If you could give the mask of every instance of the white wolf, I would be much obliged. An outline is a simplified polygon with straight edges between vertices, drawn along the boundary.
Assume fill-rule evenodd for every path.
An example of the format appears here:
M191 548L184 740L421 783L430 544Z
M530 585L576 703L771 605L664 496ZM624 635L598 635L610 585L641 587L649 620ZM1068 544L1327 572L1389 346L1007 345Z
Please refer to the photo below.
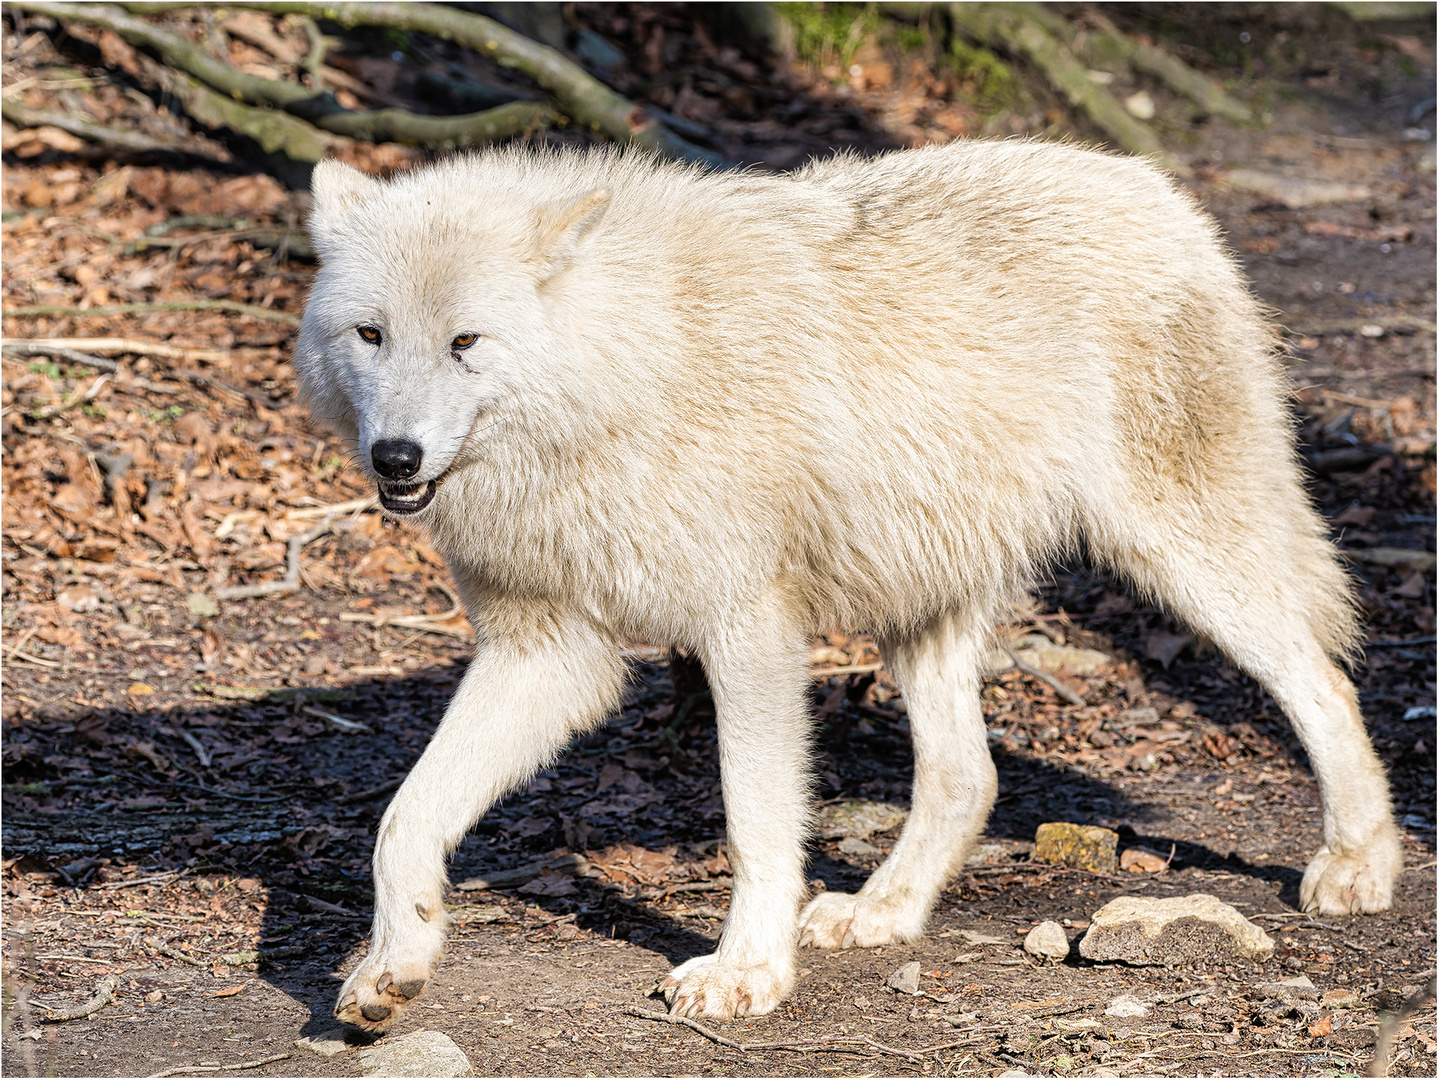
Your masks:
M1330 661L1354 646L1357 628L1344 574L1301 485L1272 335L1209 219L1151 165L1067 146L1007 140L816 163L794 175L714 174L621 153L493 152L457 158L382 182L332 162L315 169L312 233L323 262L300 331L294 366L314 412L354 441L388 511L421 524L447 559L477 632L478 650L433 740L383 816L374 856L376 907L370 953L340 990L337 1016L382 1031L434 973L444 943L446 858L481 813L616 709L626 674L617 642L628 637L687 648L703 659L715 701L734 898L715 953L684 962L665 983L675 1013L721 1017L769 1012L794 986L797 944L867 946L918 939L937 895L986 821L997 787L977 695L982 644L1000 606L1058 554L1083 549L1215 641L1281 703L1307 749L1323 794L1323 842L1302 879L1303 906L1325 914L1384 910L1403 861L1385 780L1346 678ZM804 906L810 640L825 628L872 629L909 705L916 762L911 816L893 853L856 896L824 892Z

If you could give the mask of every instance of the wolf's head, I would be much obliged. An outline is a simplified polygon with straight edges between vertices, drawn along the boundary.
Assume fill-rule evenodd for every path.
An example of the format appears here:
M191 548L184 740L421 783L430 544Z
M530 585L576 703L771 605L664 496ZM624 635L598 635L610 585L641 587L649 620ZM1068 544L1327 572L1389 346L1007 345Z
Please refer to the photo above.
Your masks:
M361 463L377 481L381 504L394 515L417 515L429 505L443 479L479 454L487 432L511 419L518 403L554 397L565 384L567 335L556 332L556 291L606 210L610 193L602 187L555 199L539 198L512 185L487 186L461 159L382 183L338 162L323 162L313 171L311 233L322 264L304 316L294 359L301 390L317 416L354 441Z

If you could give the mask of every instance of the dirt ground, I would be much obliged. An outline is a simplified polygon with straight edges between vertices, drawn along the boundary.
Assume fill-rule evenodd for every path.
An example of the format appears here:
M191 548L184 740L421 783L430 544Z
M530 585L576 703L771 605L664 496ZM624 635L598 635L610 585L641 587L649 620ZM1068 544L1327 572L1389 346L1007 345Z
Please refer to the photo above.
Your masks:
M922 943L803 955L799 991L770 1017L705 1027L738 1047L663 1021L650 987L676 963L712 948L730 896L711 707L693 667L638 644L624 711L478 824L452 866L451 908L455 926L441 971L391 1037L428 1027L451 1036L481 1075L1364 1075L1382 1029L1392 1075L1436 1075L1433 998L1400 1023L1385 1019L1432 982L1435 963L1434 385L1435 193L1433 22L1352 24L1318 7L1105 5L1108 17L1171 48L1262 111L1262 123L1199 122L1156 85L1157 125L1286 333L1297 423L1317 499L1351 559L1370 639L1354 672L1372 735L1391 775L1408 865L1390 913L1314 920L1296 911L1301 870L1321 837L1317 787L1275 703L1213 651L1085 565L1062 566L1005 634L1104 654L1086 674L1060 673L1081 707L1014 671L987 680L984 698L1002 792L976 859L945 892ZM108 380L81 364L5 354L3 400L4 1074L136 1077L192 1065L191 1073L256 1076L360 1075L359 1042L330 1057L294 1046L331 1030L334 992L365 951L370 904L368 857L379 815L440 716L469 650L439 559L415 530L381 518L338 442L307 424L284 360L313 267L293 231L307 200L251 148L230 146L230 163L116 158L56 135L6 130L3 178L5 340L118 337L171 346L170 356L136 347ZM846 82L812 66L774 73L714 46L681 6L576 5L571 17L620 45L634 61L621 90L706 122L728 158L780 169L843 146L868 152L961 135L1091 133L1030 84L998 107L975 105L918 42L865 37L859 75ZM894 843L912 772L904 707L866 637L816 641L817 788L821 826L809 872L815 888L855 889ZM1165 968L1032 960L1018 946L1035 922L1061 920L1073 941L1110 898L1215 895L1270 931L1274 959ZM100 44L4 16L5 87L105 116L165 120ZM1108 826L1164 863L1158 872L1087 873L1031 861L1035 827L1049 820ZM220 590L282 578L290 541L324 525L301 549L298 592L227 600ZM45 1024L43 1011L80 1004L113 974L115 999L88 1019ZM402 94L407 64L359 55L350 67ZM1324 997L1296 1003L1267 998L1258 985L1304 974ZM920 996L888 988L891 973L918 960ZM1313 203L1299 180L1350 186L1342 200ZM415 153L381 146L368 163L402 167ZM1114 1015L1122 994L1139 999L1145 1015Z

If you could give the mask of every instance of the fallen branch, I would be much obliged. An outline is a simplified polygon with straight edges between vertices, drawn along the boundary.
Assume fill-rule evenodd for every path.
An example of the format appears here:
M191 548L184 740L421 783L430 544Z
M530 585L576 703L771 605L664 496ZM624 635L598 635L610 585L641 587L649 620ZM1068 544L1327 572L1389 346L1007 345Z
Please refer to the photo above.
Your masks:
M313 164L325 158L333 151L349 145L349 140L318 129L304 120L275 109L255 108L220 94L180 71L165 70L169 90L194 120L213 128L227 128L252 139L267 153L282 153L296 161Z
M989 47L998 48L1027 61L1073 106L1082 112L1124 151L1151 158L1180 177L1191 175L1187 166L1164 148L1153 131L1124 108L1105 88L1091 79L1088 68L1076 58L1029 5L988 3L949 3L948 8L954 27L969 37Z
M1381 336L1385 333L1395 332L1436 333L1436 323L1431 319L1401 314L1402 315L1316 320L1306 320L1295 326L1283 326L1284 330L1291 335L1321 337L1330 334L1348 334L1357 333L1363 336ZM1366 334L1366 328L1375 328Z
M97 376L89 388L83 393L70 400L31 414L31 419L38 421L53 418L73 408L90 402L98 395L112 376L107 371Z
M1125 36L1101 13L1091 10L1085 14L1102 28L1087 34L1066 34L1066 41L1083 60L1096 67L1111 59L1123 60L1133 70L1157 79L1172 91L1194 102L1204 113L1241 123L1252 121L1252 112L1246 105L1231 96L1219 85L1163 49ZM1050 26L1070 30L1072 24L1057 18Z
M1085 699L1064 684L1055 676L1020 659L1015 652L1006 645L1004 650L1011 660L1015 668L1027 676L1049 686L1059 697L1070 705L1079 706L1087 705Z
M161 954L189 965L201 968L210 966L208 962L192 957L175 947L152 938L147 940L146 944Z
M197 1065L175 1066L155 1074L150 1074L150 1080L154 1080L190 1072L217 1072L221 1073L251 1069L282 1060L288 1059L293 1055L285 1052L250 1061L227 1065Z
M667 129L652 113L603 84L556 50L517 33L489 18L436 4L422 3L307 2L303 0L254 1L236 5L279 14L302 14L351 27L365 25L426 33L473 49L506 67L522 71L553 96L560 110L582 127L601 132L619 143L645 148L666 157L717 165L724 164L721 156L696 146ZM164 11L170 6L162 3L131 3L126 6L135 11Z
M257 306L228 300L194 300L142 303L88 308L60 305L34 305L11 308L3 312L4 316L74 315L90 317L142 314L170 311L217 310L233 312L252 317L299 326L300 318L294 315Z
M177 359L193 362L226 364L234 355L228 350L190 348L126 338L111 337L107 338L74 338L6 339L1 343L6 350L13 348L25 350L28 354L57 355L56 350L82 350L86 353L101 353L143 355L165 359ZM83 362L104 370L115 371L117 366L112 362L91 357Z
M120 982L118 976L112 974L105 977L98 986L93 997L81 1005L66 1009L45 1009L44 1021L55 1023L87 1018L99 1011L112 1000Z
M971 1043L970 1039L957 1040L912 1051L888 1046L866 1036L831 1036L807 1040L755 1042L743 1043L729 1039L690 1018L652 1011L632 1006L626 1009L627 1014L640 1018L690 1028L716 1044L743 1052L771 1050L791 1050L806 1052L837 1050L851 1046L865 1046L890 1055L902 1057L915 1062L925 1061L935 1052L956 1048Z
M3 343L3 351L22 355L48 355L91 366L110 373L118 371L118 365L113 361L102 359L68 347L72 343L87 343L102 350L168 358L180 356L223 362L230 354L217 350L189 350L160 345L153 346L128 339L22 339ZM275 409L284 408L286 403L276 401L267 395L233 386L201 372L181 369L171 369L160 373L162 377L187 380ZM78 399L33 418L43 419L83 402ZM137 380L137 384L146 389L157 389L152 383ZM98 389L92 386L92 394L82 399L87 402Z
M114 150L140 154L151 153L171 155L187 155L224 164L231 162L229 153L220 153L178 141L158 139L135 131L106 127L58 110L33 109L23 105L9 97L2 97L0 101L0 115L21 128L54 127L91 142Z
M235 586L216 590L215 598L226 600L244 599L296 592L301 588L300 573L300 552L305 546L331 531L333 515L327 515L319 524L306 532L289 538L287 552L287 571L285 577L278 580L251 585Z

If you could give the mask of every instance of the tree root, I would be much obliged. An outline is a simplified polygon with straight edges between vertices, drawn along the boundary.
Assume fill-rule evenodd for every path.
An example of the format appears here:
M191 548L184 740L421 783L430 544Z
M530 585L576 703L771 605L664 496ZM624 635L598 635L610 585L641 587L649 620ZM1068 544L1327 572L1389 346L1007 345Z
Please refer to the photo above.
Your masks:
M1191 175L1187 166L1163 147L1153 130L1130 114L1104 87L1094 81L1087 70L1050 26L1054 17L1034 11L1029 4L981 3L949 3L948 10L955 29L978 42L1022 58L1039 71L1052 86L1126 152L1150 158L1181 177Z
M98 986L95 995L83 1004L67 1009L46 1009L44 1019L48 1022L62 1022L87 1018L99 1011L111 1001L120 983L118 976L112 974L105 977Z
M253 0L237 5L278 14L303 14L348 26L368 25L427 33L471 48L502 65L525 73L552 95L558 108L577 124L602 133L618 143L646 148L664 157L722 165L720 156L701 148L667 129L652 113L598 81L554 49L516 33L496 21L481 16L430 3L328 3L303 0ZM131 10L165 10L169 4L129 3Z

